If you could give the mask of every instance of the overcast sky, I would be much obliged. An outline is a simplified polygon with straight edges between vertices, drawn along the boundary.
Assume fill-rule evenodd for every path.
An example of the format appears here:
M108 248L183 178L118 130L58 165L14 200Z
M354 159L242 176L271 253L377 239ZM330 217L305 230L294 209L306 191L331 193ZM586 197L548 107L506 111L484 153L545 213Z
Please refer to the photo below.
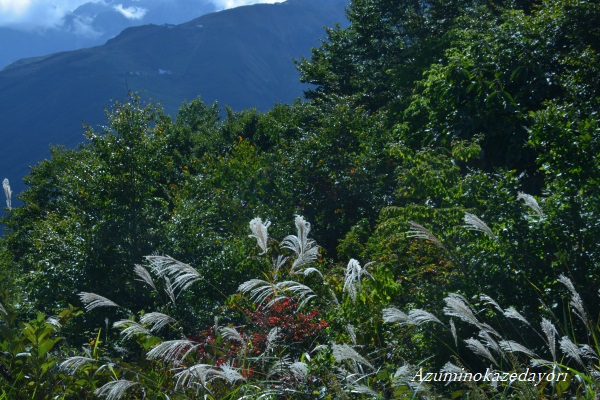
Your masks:
M46 27L56 25L61 20L65 13L73 10L82 4L89 2L97 2L103 0L0 0L0 26ZM210 0L219 10L257 3L276 3L284 0Z

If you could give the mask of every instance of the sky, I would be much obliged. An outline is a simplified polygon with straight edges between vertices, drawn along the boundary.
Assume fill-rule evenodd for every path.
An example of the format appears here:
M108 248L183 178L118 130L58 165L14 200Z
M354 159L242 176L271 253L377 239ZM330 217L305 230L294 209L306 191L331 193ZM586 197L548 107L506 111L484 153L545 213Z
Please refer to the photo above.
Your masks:
M51 27L59 24L62 18L66 13L75 9L80 5L89 2L97 2L103 0L0 0L0 26L9 26L26 28L26 29ZM284 0L210 0L218 10L259 3L276 3ZM121 9L123 13L131 12L135 16L136 9L124 8L121 4Z

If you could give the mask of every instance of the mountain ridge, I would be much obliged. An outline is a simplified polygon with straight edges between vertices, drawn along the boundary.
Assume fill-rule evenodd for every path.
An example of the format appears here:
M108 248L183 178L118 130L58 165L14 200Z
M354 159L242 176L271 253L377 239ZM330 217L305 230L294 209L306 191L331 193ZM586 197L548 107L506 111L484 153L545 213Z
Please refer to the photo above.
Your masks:
M104 45L54 54L0 71L0 115L4 124L1 133L5 144L0 151L0 171L10 179L16 193L24 187L19 181L27 172L27 167L48 156L48 145L64 145L70 148L83 141L82 123L93 126L103 122L105 109L115 100L126 99L130 91L142 92L144 97L162 103L167 112L174 113L184 100L191 100L199 96L207 103L217 101L236 110L251 108L266 110L276 103L290 102L301 96L305 87L300 82L292 59L310 55L310 47L317 46L325 34L323 27L343 22L346 0L305 0L271 4L258 4L208 14L179 25L147 25L127 29Z

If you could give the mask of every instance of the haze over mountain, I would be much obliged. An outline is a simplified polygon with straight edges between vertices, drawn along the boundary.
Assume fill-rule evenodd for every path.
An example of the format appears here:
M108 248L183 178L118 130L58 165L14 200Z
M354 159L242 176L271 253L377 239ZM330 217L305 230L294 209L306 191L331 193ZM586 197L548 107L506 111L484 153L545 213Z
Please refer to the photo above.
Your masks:
M15 193L23 189L21 181L29 166L49 156L49 144L74 146L84 140L82 122L94 126L104 122L104 111L113 100L125 100L129 91L143 91L145 97L162 102L167 112L174 112L184 100L191 100L199 96L208 103L218 100L220 105L228 105L237 110L254 107L264 111L277 102L290 102L302 95L303 86L299 82L293 59L309 55L311 47L318 46L325 33L323 27L345 20L344 8L348 0L289 0L283 3L246 6L209 14L180 25L148 25L127 29L103 46L55 54L37 59L23 60L0 71L0 117L2 121L0 156L1 177L9 177Z
M258 3L275 3L283 0L90 0L66 0L50 2L46 0L10 0L9 3L0 2L0 69L21 58L35 57L56 52L100 45L114 37L127 27L149 24L179 24L208 13L236 6Z

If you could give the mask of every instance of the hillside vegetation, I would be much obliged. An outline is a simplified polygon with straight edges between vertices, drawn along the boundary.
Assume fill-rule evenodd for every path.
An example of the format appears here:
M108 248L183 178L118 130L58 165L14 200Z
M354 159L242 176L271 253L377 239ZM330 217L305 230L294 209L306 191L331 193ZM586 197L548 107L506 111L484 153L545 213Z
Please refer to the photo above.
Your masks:
M600 5L587 0L507 1L435 0L428 2L389 0L352 0L348 8L349 27L329 27L326 40L308 58L296 61L301 81L312 85L304 100L263 111L249 110L220 115L218 106L196 100L184 103L174 117L134 94L109 109L103 129L87 128L87 142L76 149L53 148L52 157L36 165L26 179L28 189L19 195L24 205L8 209L1 246L0 399L228 399L597 398L600 392L599 340L600 204Z

